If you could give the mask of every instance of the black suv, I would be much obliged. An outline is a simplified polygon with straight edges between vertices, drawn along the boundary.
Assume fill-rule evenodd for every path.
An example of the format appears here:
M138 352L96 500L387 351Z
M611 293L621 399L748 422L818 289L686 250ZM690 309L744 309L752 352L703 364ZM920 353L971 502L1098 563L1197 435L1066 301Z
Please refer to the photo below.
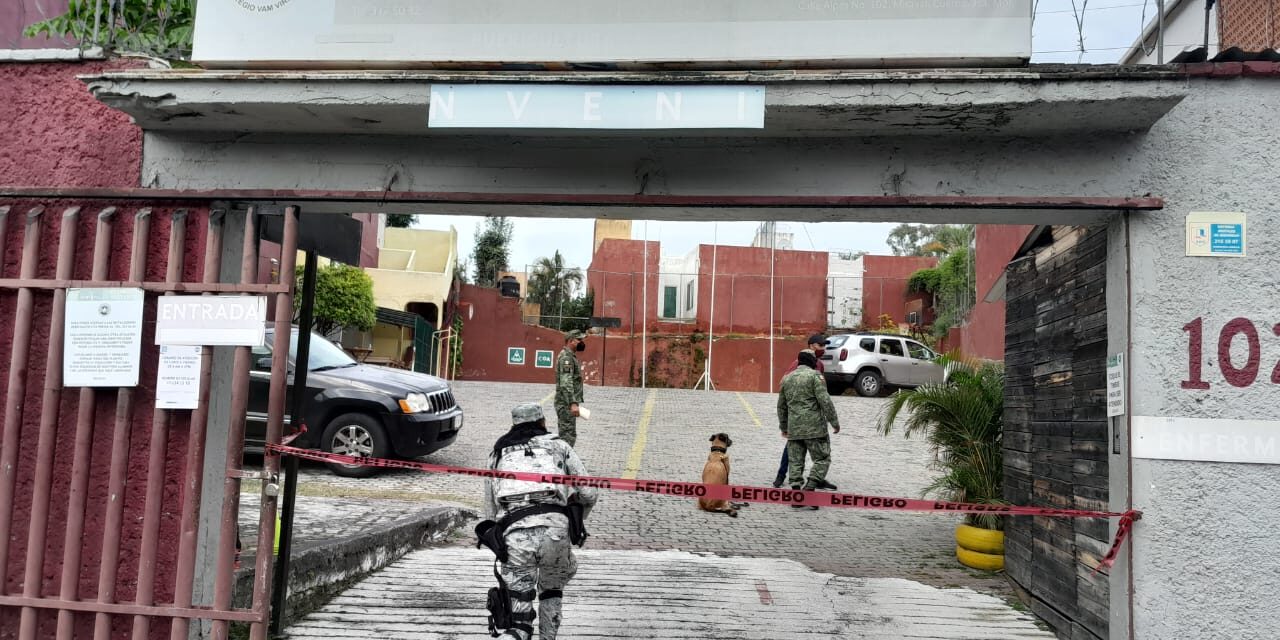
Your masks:
M294 442L300 446L353 456L415 458L429 454L453 443L463 423L463 416L446 381L430 375L358 363L341 349L313 332L310 339L307 384L303 423L309 430ZM250 389L246 425L246 446L261 450L265 442L274 331L267 329L266 346L253 348ZM337 476L366 477L376 473L376 468L333 464L328 465ZM290 343L289 364L291 384L299 330L294 327ZM286 411L292 409L292 388L289 384ZM284 423L291 423L287 414Z

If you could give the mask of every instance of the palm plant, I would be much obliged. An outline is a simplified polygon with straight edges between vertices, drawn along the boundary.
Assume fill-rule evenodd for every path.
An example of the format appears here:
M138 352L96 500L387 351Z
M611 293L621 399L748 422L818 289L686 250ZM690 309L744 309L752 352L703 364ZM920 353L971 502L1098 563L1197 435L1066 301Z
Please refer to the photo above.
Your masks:
M542 305L544 319L550 309L557 309L557 315L564 316L559 311L573 299L574 292L582 285L584 278L582 272L576 268L566 268L561 254L557 249L552 257L541 257L535 264L529 278L528 298ZM555 325L562 328L564 318L560 317ZM551 326L544 322L544 326Z
M921 431L938 455L934 466L943 473L923 491L945 500L982 504L1004 504L1002 489L1003 475L1002 452L1004 369L1000 363L979 363L947 356L945 360L945 382L926 384L911 390L901 390L894 394L880 417L878 430L887 436L899 417L903 417L906 438ZM1002 529L1002 523L998 516L982 514L967 514L965 523L987 529Z

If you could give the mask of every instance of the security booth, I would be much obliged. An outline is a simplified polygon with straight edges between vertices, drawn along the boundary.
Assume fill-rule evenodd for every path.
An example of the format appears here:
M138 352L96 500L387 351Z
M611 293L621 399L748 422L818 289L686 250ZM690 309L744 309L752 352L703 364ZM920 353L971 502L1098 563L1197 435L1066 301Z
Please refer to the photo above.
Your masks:
M1193 628L1237 636L1280 623L1280 613L1262 605L1280 545L1267 514L1250 509L1280 477L1273 406L1280 397L1272 367L1280 353L1273 272L1280 196L1257 170L1275 165L1280 124L1256 105L1280 103L1280 68L1271 63L1138 67L1030 65L1030 2L975 4L960 13L921 4L865 11L838 3L709 2L494 2L481 6L456 0L373 3L336 0L330 13L296 2L200 3L195 60L207 69L109 71L83 78L96 99L131 116L144 131L143 190L0 193L12 199L168 198L223 211L219 253L225 266L249 259L244 233L259 212L301 212L301 227L322 216L361 212L712 220L882 221L1037 225L1007 273L1006 476L1010 501L1048 507L1143 511L1115 567L1097 572L1100 547L1116 535L1116 522L1010 521L1009 574L1061 637L1165 638ZM200 487L199 523L235 509L232 478ZM196 596L219 603L213 554L190 560L194 571ZM71 604L1 596L0 605L70 610ZM236 439L235 432L208 431L201 445L210 451ZM199 532L225 550L227 531L211 526ZM4 286L19 291L31 284L6 269ZM252 620L262 635L262 618L230 611L220 619ZM118 605L96 609L105 615L137 613ZM1109 379L1124 387L1108 404Z

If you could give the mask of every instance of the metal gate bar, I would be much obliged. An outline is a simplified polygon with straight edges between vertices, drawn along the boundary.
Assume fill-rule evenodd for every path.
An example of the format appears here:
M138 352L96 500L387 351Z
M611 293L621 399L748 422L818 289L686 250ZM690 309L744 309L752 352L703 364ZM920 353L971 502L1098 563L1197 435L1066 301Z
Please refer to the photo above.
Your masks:
M231 397L232 411L230 416L223 499L213 607L219 610L232 609L233 587L233 568L241 478L236 474L241 468L246 420L244 409L247 405L251 351L250 347L235 347L233 360ZM257 250L257 221L256 208L250 207L246 216L240 282L244 284L256 282L258 257ZM215 620L212 626L213 640L224 640L228 634L227 621Z
M94 389L85 387L80 390L74 443L72 484L69 492L68 525L65 540L60 593L61 601L77 600L82 556L81 540L84 532L85 512L90 476L90 461L94 428L93 418L96 408L96 395ZM96 229L91 271L91 280L104 280L108 277L113 222L117 211L116 207L108 207L99 213ZM56 640L71 640L74 618L70 610L65 609L58 612Z
M291 334L293 274L298 208L286 208L280 282L257 284L258 213L251 208L247 220L240 284L220 284L222 213L209 211L201 283L182 282L188 257L185 246L189 216L184 209L169 209L167 240L164 282L147 282L153 216L150 207L137 210L132 227L121 234L115 225L116 207L108 206L97 215L89 280L77 279L78 239L88 222L77 203L55 203L63 213L57 233L56 266L41 279L42 240L54 235L44 224L46 204L0 205L0 257L13 239L10 212L26 211L17 278L0 278L0 292L14 295L14 325L0 453L0 613L18 640L52 637L65 640L87 633L91 614L94 640L130 636L135 640L155 636L152 618L169 618L168 634L175 640L186 640L192 618L214 621L215 637L226 638L229 622L248 622L253 639L266 638L273 559L270 552L275 521L275 497L265 495L279 468L279 458L266 456L252 607L248 610L233 609L233 559L241 477L249 476L241 468L250 348L237 347L230 413L232 420L224 489L223 517L213 607L193 606L196 549L212 377L210 348L203 348L198 407L190 416L180 483L181 514L177 523L176 565L172 576L173 602L156 604L158 571L166 508L166 484L176 474L168 465L171 432L186 415L155 409L134 424L135 405L152 398L131 387L116 389L115 412L97 416L99 390L81 387L73 400L62 381L67 288L137 287L150 293L275 294L275 350L288 354ZM82 575L86 526L95 457L100 471L104 464L94 453L96 420L112 419L110 457L105 505L92 513L103 521L102 550L94 578ZM278 442L282 437L287 356L274 362L269 404L268 442ZM35 318L47 316L49 322L41 394L26 402ZM70 463L64 532L52 531L51 515L56 470ZM113 239L120 234L132 239L126 279L112 280ZM44 570L52 539L63 544L56 594L45 595ZM129 597L132 562L122 568L124 539L137 540L136 585L131 602L119 602L118 586ZM139 522L125 518L125 489L131 486L146 489ZM135 430L149 429L145 470L130 473L130 457L143 443L133 441ZM25 562L19 576L17 562L9 562L15 533L25 536ZM60 406L78 399L73 428ZM81 600L83 580L96 578L96 592ZM18 480L31 483L30 494L15 495ZM25 445L35 444L35 457L18 459ZM29 523L13 517L30 505ZM126 627L116 624L122 616L132 618Z
M174 598L174 607L187 609L192 606L198 530L199 502L203 487L203 474L188 472L183 484L182 505ZM209 400L212 378L212 348L202 347L198 408L193 413L189 429L186 470L203 469L205 462L205 442L209 412ZM213 211L209 216L202 280L205 284L217 281L221 268L222 234L224 215L222 211ZM171 640L188 640L189 618L176 616L171 623Z
M119 567L120 544L131 433L133 424L135 388L131 387L122 387L117 390L117 403L111 451L106 525L99 576L98 602L104 604L115 604L117 575ZM133 281L145 281L147 247L152 209L146 208L135 214L130 255L129 279ZM94 640L109 640L112 617L105 612L99 612L95 617Z
M12 344L6 407L4 416L3 445L0 451L0 594L7 591L8 563L12 528L12 510L17 471L17 462L23 403L25 397L34 303L32 288L22 287L17 290L14 336ZM32 280L36 273L39 251L39 221L44 207L35 207L27 214L19 275L24 280Z
M23 590L23 597L34 598L40 595L48 525L54 449L60 413L63 373L62 367L65 313L67 289L54 290L48 342L35 471ZM70 277L74 262L76 238L80 207L72 207L63 214L59 233L56 269L56 278ZM22 610L19 631L19 640L36 640L37 609L26 607Z

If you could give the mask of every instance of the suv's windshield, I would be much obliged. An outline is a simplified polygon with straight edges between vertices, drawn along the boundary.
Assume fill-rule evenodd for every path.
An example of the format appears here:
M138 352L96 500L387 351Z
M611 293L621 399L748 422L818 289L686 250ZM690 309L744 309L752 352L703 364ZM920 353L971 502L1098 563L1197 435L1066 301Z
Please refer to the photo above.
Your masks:
M331 342L313 332L311 334L308 359L308 371L317 371L357 365L356 361ZM297 345L299 333L295 331L291 334L290 351L290 361L296 361Z

